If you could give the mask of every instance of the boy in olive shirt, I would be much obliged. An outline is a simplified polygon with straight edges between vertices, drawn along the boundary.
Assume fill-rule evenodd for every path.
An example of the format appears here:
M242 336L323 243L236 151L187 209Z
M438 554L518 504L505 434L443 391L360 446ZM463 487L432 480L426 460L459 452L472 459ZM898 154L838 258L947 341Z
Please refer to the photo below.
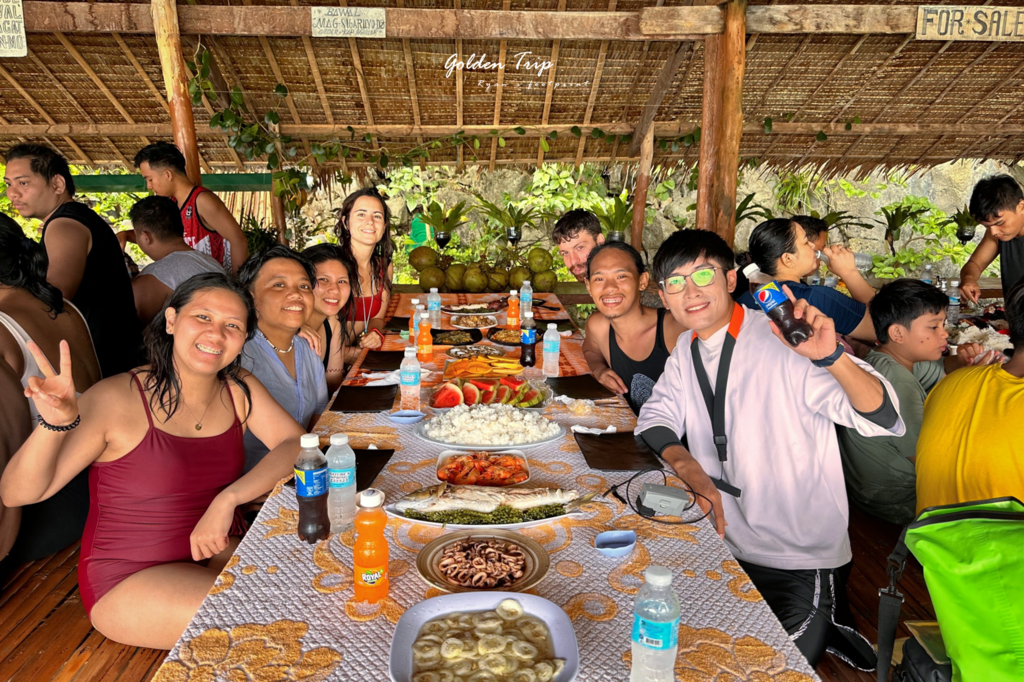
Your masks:
M870 304L870 314L880 346L864 358L875 370L889 381L897 394L906 431L903 436L866 437L849 428L837 426L844 472L849 498L860 508L882 519L901 525L914 520L916 508L916 491L915 455L927 394L947 373L964 366L986 364L1002 359L1000 353L985 351L978 343L959 346L957 355L943 358L948 336L944 327L948 297L934 286L912 279L900 279L883 286Z

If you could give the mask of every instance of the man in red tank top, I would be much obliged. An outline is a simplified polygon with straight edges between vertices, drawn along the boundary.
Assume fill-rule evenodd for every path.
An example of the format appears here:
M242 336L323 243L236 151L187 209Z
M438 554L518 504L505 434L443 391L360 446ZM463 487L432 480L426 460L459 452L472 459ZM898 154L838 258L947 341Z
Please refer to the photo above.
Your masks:
M148 189L157 195L174 199L178 204L185 229L184 238L187 244L194 249L210 255L227 269L235 273L248 256L247 239L231 213L214 193L193 184L187 176L184 157L175 145L165 142L158 142L145 147L136 154L134 162L145 179ZM122 243L136 240L133 231L118 233Z

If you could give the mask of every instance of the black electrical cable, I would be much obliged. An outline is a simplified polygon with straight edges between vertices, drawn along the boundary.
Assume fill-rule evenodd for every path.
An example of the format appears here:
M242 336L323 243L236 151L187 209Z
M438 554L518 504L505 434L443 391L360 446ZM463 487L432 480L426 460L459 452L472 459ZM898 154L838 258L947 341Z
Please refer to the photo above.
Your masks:
M686 481L677 475L664 469L656 469L652 468L637 472L628 479L611 487L600 496L605 497L610 493L621 502L629 507L632 511L640 516L656 523L671 525L693 524L709 517L711 513L712 504L710 499L694 490ZM654 472L662 475L663 485L667 485L670 476L682 482L684 491L690 495L691 500L684 508L679 521L669 521L656 518L654 514L645 513L641 511L642 505L638 496L634 504L630 494L630 486L638 477ZM696 505L699 497L708 503L709 511L703 513L699 518L683 520L683 516ZM620 494L619 489L625 485L624 494Z

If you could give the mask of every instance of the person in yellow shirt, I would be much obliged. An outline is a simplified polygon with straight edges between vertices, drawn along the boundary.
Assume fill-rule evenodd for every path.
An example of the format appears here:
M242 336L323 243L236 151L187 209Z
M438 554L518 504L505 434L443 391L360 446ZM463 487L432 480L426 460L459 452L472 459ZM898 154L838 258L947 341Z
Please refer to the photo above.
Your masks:
M1005 309L1011 340L1017 351L1007 363L958 370L944 378L932 391L925 402L924 417L917 446L917 511L934 506L1011 496L1024 500L1024 440L1020 436L1020 416L1024 410L1024 281L1016 286L1005 296Z

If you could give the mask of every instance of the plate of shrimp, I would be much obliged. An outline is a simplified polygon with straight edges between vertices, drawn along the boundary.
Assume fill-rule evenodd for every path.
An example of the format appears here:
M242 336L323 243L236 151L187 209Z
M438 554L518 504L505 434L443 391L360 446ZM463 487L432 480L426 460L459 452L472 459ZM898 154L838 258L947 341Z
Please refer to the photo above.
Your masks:
M439 456L437 464L437 476L439 480L456 485L473 485L493 487L503 487L527 482L530 478L530 473L524 452L519 450L507 450L496 452L473 452L453 450L445 450Z

